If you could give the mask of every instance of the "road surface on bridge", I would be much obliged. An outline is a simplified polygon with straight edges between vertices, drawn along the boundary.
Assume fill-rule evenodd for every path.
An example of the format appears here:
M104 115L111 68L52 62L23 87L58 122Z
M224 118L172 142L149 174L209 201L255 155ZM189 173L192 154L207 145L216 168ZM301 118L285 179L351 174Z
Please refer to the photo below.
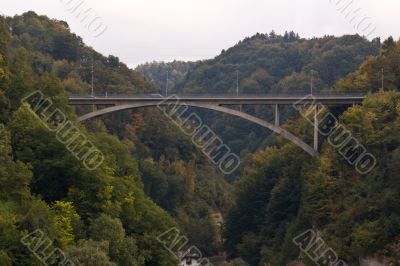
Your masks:
M292 105L300 101L303 103L319 103L325 105L346 105L359 104L364 100L365 95L357 94L340 94L334 95L330 94L331 95L255 95L233 96L194 96L188 95L182 96L160 97L152 97L148 95L113 95L108 97L102 96L73 96L69 97L69 103L72 105L121 105L143 103L149 104L153 102L156 106L159 102L170 103L175 103L178 98L181 103L196 103L220 105Z

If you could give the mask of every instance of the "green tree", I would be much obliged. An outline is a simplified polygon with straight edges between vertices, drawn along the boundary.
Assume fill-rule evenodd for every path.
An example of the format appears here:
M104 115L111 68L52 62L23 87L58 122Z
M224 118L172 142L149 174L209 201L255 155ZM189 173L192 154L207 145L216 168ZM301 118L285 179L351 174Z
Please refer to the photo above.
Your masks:
M107 254L109 246L108 242L98 242L90 240L83 240L78 242L77 246L73 247L68 251L67 256L75 265L80 266L92 265L105 266L115 266L115 263L111 262Z

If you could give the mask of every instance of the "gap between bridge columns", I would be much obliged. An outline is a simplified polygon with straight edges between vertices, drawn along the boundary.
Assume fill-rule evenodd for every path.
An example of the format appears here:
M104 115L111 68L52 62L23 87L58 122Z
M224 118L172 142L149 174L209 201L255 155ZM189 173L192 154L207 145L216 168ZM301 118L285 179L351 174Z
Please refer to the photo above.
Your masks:
M296 145L312 156L318 156L318 152L310 145L306 143L299 138L289 132L283 128L276 126L273 122L271 123L246 113L236 110L218 105L213 103L199 103L187 101L186 105L190 106L202 108L232 115L246 120L262 126L269 129L295 144ZM119 111L138 108L156 106L158 102L138 102L140 103L126 104L115 104L114 106L101 109L98 108L98 110L84 115L78 118L81 122L107 114ZM89 103L91 106L92 104L90 101ZM167 105L168 103L163 104Z
M315 105L314 108L314 150L318 152L318 122L319 124L318 119L318 105Z
M275 106L275 126L279 126L280 122L279 107L279 106L277 103Z

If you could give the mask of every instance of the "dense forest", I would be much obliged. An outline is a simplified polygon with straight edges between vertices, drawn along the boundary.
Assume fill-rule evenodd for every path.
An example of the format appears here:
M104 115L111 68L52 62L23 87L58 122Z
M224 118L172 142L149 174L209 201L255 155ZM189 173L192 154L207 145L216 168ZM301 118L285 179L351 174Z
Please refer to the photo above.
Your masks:
M85 128L77 120L77 114L87 111L84 107L75 110L68 106L68 94L90 95L91 91L91 65L94 70L94 85L96 95L124 93L136 94L158 92L157 86L143 77L140 73L131 70L115 56L105 57L84 44L81 38L71 33L67 23L29 12L20 16L0 18L0 103L1 147L0 180L1 184L0 219L0 265L40 265L40 261L21 244L20 240L31 232L39 229L77 265L176 265L177 259L157 241L157 236L173 227L177 227L206 255L215 255L220 251L219 227L213 222L213 215L226 209L230 203L230 186L219 173L191 143L189 138L182 134L157 110L128 111L87 123ZM55 107L63 111L68 117L105 155L105 160L99 169L90 172L66 149L21 100L37 89L53 101Z
M293 145L282 143L276 148L268 148L255 154L251 160L251 164L237 181L235 188L235 205L230 209L226 218L225 230L226 248L233 256L240 256L252 265L285 265L291 261L313 265L292 241L294 237L311 228L318 231L322 237L348 265L359 265L361 259L374 258L385 265L398 265L400 257L399 241L400 227L400 211L398 207L400 187L399 179L400 123L400 83L398 78L400 74L400 42L395 42L390 38L383 43L379 56L368 57L357 70L334 84L332 91L361 92L372 92L360 106L353 106L343 112L337 108L331 108L331 112L339 116L339 123L351 132L377 159L376 167L369 174L362 175L353 168L326 139L321 143L322 147L320 158L313 160ZM287 125L289 129L304 138L311 133L311 128L305 119L291 119Z
M357 35L304 39L293 32L260 34L245 38L213 59L196 62L147 63L131 70L115 56L104 56L84 44L82 39L71 32L67 22L28 12L18 16L0 18L0 265L42 265L41 260L24 245L24 241L31 238L31 233L39 230L76 265L177 265L179 260L156 239L159 235L176 226L206 257L226 253L235 265L314 265L293 242L294 237L311 228L319 233L328 245L349 265L358 265L361 259L371 258L393 265L400 265L400 207L400 146L400 43L390 38L381 43L380 39L368 40ZM241 158L241 169L225 177L184 134L156 108L123 111L80 124L77 117L92 108L68 106L68 95L91 95L92 69L95 95L164 93L167 85L171 94L235 94L238 81L240 94L263 94L308 93L311 75L314 79L315 93L344 92L370 92L363 104L346 108L333 106L328 110L378 159L375 168L365 175L358 173L325 138L320 140L320 158L312 158L297 147L259 127L235 118L194 109L204 120ZM34 91L41 91L104 155L104 161L96 170L90 170L75 158L22 99ZM292 107L282 108L282 121L284 127L311 144L312 126ZM244 111L270 121L274 111L264 106L245 106ZM221 229L214 219L222 213L225 217ZM58 263L55 256L49 265Z

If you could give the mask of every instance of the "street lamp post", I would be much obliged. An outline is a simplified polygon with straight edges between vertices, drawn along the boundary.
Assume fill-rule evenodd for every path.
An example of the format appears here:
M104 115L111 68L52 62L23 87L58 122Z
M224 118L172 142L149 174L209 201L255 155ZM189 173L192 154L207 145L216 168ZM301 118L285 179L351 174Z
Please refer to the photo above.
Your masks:
M239 70L236 71L237 76L236 74L237 79L236 82L237 80L236 85L237 85L236 90L236 96L239 96Z
M313 92L314 88L313 90L314 84L314 74L317 73L315 70L311 70L310 73L311 73L311 77L310 88L311 95L313 95Z
M311 70L311 86L310 84L311 95L313 95L313 70Z
M168 97L168 93L169 79L169 72L167 69L167 76L166 83L165 96Z
M94 97L94 63L92 58L91 73L91 96Z

